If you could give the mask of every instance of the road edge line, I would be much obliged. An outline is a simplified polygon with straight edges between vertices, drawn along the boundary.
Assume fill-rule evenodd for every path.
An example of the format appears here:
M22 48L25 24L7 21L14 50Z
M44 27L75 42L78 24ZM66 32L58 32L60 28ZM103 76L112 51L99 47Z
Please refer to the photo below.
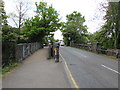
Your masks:
M113 69L102 64L101 66L105 68L114 72L118 74L120 74L119 72Z
M60 55L64 62L68 72L73 84L74 84L74 87L78 89L76 90L80 90L77 84L70 71L68 67L67 63L61 54Z

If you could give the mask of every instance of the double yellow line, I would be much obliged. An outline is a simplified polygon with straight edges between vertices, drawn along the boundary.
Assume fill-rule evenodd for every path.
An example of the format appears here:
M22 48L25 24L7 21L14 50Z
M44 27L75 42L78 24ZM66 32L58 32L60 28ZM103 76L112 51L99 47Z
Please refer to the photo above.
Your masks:
M60 55L62 58L64 62L68 72L71 79L74 85L77 90L81 90L80 89L77 84L71 73L65 60L62 56L61 53Z

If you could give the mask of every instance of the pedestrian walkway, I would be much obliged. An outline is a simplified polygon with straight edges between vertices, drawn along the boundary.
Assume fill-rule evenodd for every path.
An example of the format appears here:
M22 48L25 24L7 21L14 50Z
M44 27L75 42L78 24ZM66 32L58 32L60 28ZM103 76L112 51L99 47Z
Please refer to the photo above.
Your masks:
M19 66L9 74L3 78L3 80L2 84L3 88L70 88L71 86L67 77L64 66L62 65L64 65L61 59L59 60L62 62L56 63L55 63L54 59L47 60L48 54L48 49L46 48L42 49L41 49L37 51L33 54L24 60L23 64Z

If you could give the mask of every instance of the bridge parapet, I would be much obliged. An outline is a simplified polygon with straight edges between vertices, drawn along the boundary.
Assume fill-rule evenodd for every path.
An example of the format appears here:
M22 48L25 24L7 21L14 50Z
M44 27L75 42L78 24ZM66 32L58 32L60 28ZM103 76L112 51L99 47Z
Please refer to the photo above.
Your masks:
M9 64L9 62L14 61L21 62L22 61L27 57L33 53L37 50L41 48L42 48L42 46L40 42L30 43L23 43L17 44L13 42L3 42L2 45L2 66L10 65Z
M74 47L83 49L87 50L98 53L99 55L99 53L104 54L111 56L113 56L117 58L120 58L120 49L106 49L108 50L101 49L99 43L95 43L97 44L88 45L84 44L74 44Z
M33 53L37 50L41 48L41 44L37 42L33 43L27 43L17 44L16 49L16 61L21 61L25 59L27 57Z

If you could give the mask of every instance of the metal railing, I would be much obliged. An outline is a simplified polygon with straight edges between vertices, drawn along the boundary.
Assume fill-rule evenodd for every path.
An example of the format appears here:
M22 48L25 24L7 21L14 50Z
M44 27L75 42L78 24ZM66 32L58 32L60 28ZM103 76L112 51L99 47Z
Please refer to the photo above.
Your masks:
M17 44L13 42L3 42L2 45L2 66L10 65L8 64L13 61L17 62L15 61L19 62L22 61L27 57L33 53L37 50L41 48L42 48L42 44L40 42L30 43L25 43Z
M16 59L15 57L16 61L21 61L25 59L27 57L33 53L37 50L41 48L41 44L37 42L35 43L27 43L17 44L16 49Z

